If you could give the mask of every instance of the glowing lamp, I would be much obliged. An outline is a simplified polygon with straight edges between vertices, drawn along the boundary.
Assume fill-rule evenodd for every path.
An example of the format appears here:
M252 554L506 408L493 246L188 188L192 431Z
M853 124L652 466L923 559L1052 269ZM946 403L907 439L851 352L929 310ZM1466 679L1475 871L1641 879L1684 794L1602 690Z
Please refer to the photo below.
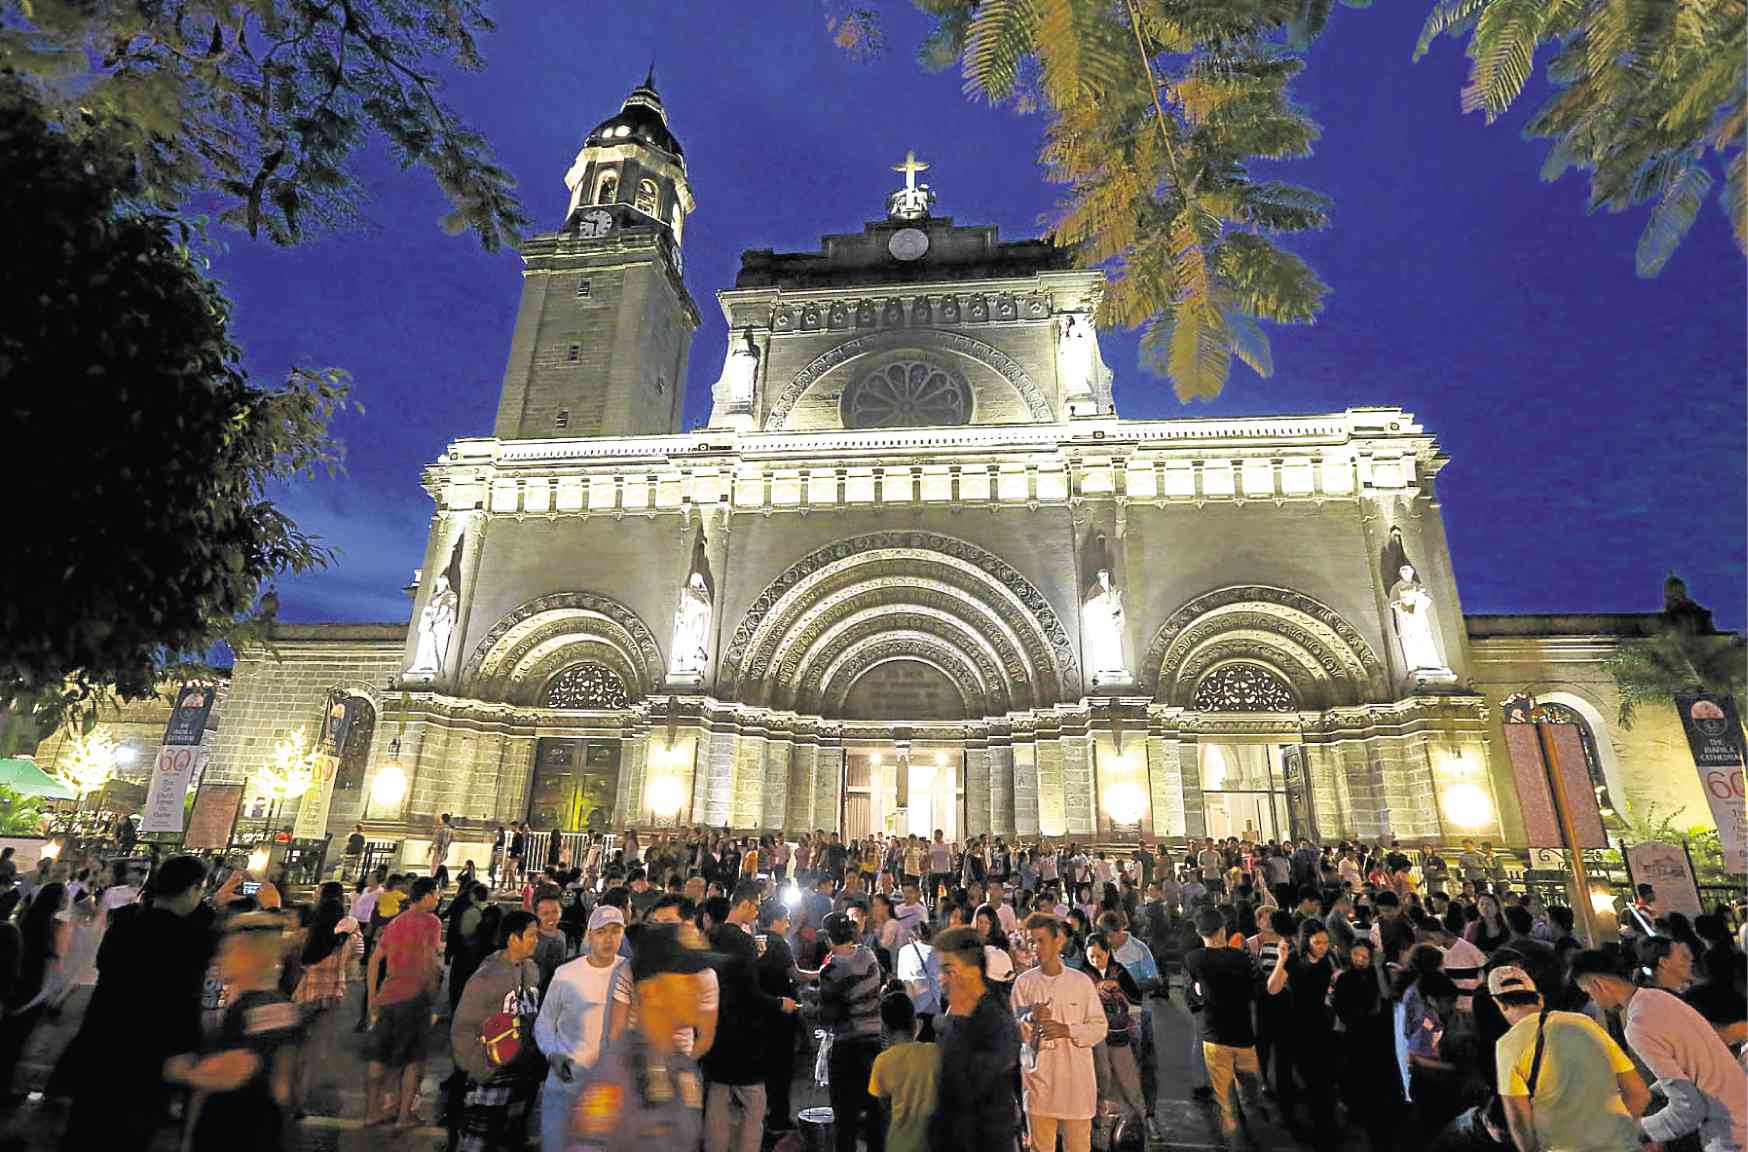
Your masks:
M1147 804L1146 797L1139 785L1132 783L1117 783L1106 789L1104 800L1105 810L1114 822L1120 825L1138 824L1146 812Z
M64 762L57 765L56 772L62 781L77 793L81 801L88 794L102 788L113 775L118 759L119 748L114 740L100 730L77 738L70 748Z
M678 778L670 774L665 774L651 779L647 791L647 799L649 807L653 814L664 819L676 816L683 806L686 799L684 786Z
M398 764L391 762L380 769L373 779L371 789L371 801L380 808L393 808L399 805L407 791L408 781L404 771Z
M269 861L269 850L265 847L258 847L249 853L246 863L246 868L249 873L258 876L264 873Z
M1600 915L1612 915L1616 912L1615 897L1613 892L1605 888L1593 888L1590 893L1591 906L1594 912Z
M784 904L793 909L801 903L803 896L799 886L794 880L790 880L783 886L781 898Z
M1445 816L1455 825L1464 829L1481 829L1491 825L1493 818L1493 808L1490 800L1483 788L1471 783L1455 783L1445 787L1442 792L1442 806Z
M62 851L62 844L54 840L44 844L39 853L39 857L51 860L58 859Z

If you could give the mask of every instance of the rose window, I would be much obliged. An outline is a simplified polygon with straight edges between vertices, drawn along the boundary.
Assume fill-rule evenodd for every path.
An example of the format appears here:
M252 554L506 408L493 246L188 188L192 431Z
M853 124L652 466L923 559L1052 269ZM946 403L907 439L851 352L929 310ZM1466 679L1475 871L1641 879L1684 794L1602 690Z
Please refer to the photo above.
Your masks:
M620 709L628 706L629 698L623 681L611 669L599 664L583 664L564 669L550 681L542 695L541 702L544 707L563 709Z
M1235 662L1216 669L1198 684L1192 700L1192 709L1208 712L1296 712L1299 705L1290 688L1280 677L1261 665Z
M970 389L963 379L936 364L920 361L901 361L885 364L852 383L842 395L842 417L845 428L898 428L963 425L969 422L972 405Z

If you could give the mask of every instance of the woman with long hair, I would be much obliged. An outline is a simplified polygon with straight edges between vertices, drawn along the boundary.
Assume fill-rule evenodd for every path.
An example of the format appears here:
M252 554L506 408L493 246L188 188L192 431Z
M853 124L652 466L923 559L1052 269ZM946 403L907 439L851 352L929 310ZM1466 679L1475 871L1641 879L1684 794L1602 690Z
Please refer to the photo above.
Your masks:
M327 881L318 891L317 902L304 931L300 954L301 974L291 999L303 1009L306 1042L299 1053L295 1071L292 1104L297 1115L303 1115L314 1067L325 1044L339 1042L324 1025L329 1010L345 1002L350 968L362 959L363 947L358 922L347 913L342 884Z
M1490 893L1483 893L1476 898L1477 918L1466 927L1463 937L1489 955L1509 939L1510 931L1504 920L1497 897Z
M65 914L69 898L66 884L52 881L38 890L19 921L20 957L18 977L4 1005L5 1016L0 1022L0 1094L13 1099L12 1081L22 1049L47 1008L71 935L71 925Z
M1094 1047L1094 1063L1101 1109L1110 1108L1120 1117L1108 1143L1114 1147L1122 1142L1126 1131L1142 1131L1148 1114L1142 1090L1138 1063L1140 988L1122 964L1113 959L1111 941L1102 930L1089 934L1084 951L1085 971L1095 984L1107 1022L1106 1037Z
M1335 1147L1339 1143L1334 1114L1334 1018L1329 1007L1336 970L1325 923L1314 917L1300 922L1295 949L1282 948L1266 981L1266 990L1273 996L1285 990L1289 998L1287 1011L1290 1022L1284 1039L1290 1047L1293 1067L1302 1083L1310 1106L1315 1147L1322 1149ZM1289 1125L1295 1121L1291 1114L1287 1114Z

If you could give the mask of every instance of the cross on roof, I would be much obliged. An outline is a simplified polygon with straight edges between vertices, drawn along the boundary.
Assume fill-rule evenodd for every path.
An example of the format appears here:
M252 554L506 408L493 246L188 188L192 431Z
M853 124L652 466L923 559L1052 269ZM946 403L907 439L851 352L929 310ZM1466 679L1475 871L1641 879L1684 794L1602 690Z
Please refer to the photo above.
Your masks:
M906 180L906 190L915 190L915 177L917 173L928 169L929 165L916 159L913 150L907 150L907 154L904 162L893 166L892 171L904 173Z

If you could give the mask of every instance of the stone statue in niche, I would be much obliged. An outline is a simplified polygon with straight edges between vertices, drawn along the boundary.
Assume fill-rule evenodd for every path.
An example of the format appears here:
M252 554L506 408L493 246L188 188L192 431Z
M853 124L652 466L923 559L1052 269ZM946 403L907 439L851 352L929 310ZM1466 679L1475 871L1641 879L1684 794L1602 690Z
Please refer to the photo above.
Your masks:
M1069 314L1063 317L1058 341L1057 360L1062 392L1063 396L1083 396L1092 394L1096 382L1099 357L1095 335L1090 319L1083 315Z
M1109 570L1101 567L1082 605L1082 623L1086 666L1093 679L1094 686L1116 682L1127 682L1129 678L1122 646L1123 614L1121 594L1112 582Z
M736 409L749 408L753 402L760 359L760 354L749 326L744 331L740 340L731 340L731 345L719 383L714 391L717 402Z
M1433 600L1411 564L1403 564L1399 570L1399 578L1389 591L1389 600L1405 667L1413 673L1448 673L1438 648L1433 620Z
M712 613L711 597L701 572L693 571L682 589L674 616L669 675L671 679L694 678L702 676L708 661L709 632Z
M924 296L917 296L911 305L910 319L911 325L928 325L931 321L931 306L928 298Z
M431 595L420 615L416 650L413 662L407 671L408 675L436 676L441 673L458 616L459 597L451 587L447 576L439 575L434 583Z

